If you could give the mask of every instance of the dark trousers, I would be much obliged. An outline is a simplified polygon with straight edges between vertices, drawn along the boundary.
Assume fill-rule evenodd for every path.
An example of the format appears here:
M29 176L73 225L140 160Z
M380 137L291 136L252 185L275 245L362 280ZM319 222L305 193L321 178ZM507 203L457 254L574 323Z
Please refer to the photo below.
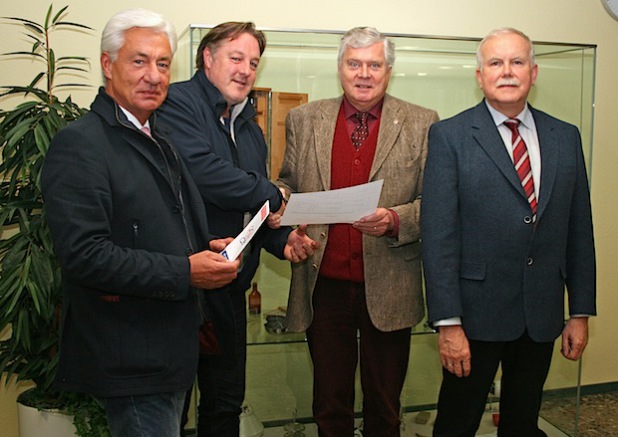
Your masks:
M198 366L197 378L199 391L197 437L239 437L239 417L245 393L246 345L246 325L245 296L243 292L233 292L232 296L236 341L236 350L232 353L228 353L212 355L200 355ZM185 419L189 408L190 396L189 392L185 405Z
M535 343L526 333L516 341L502 342L492 342L470 341L471 355L471 373L468 377L460 378L443 369L443 379L438 404L438 412L433 433L433 437L473 437L479 426L486 403L489 391L500 362L502 366L500 405L500 420L498 430L498 437L541 437L547 435L538 428L538 416L540 408L543 388L550 366L554 343Z
M313 413L321 437L352 437L354 430L354 396L355 374L360 352L360 369L363 394L363 411L364 435L368 437L391 437L400 435L400 397L407 369L410 346L410 328L391 332L381 332L373 326L367 311L364 284L318 278L313 297L314 313L313 321L307 332L308 343L314 367L314 388Z

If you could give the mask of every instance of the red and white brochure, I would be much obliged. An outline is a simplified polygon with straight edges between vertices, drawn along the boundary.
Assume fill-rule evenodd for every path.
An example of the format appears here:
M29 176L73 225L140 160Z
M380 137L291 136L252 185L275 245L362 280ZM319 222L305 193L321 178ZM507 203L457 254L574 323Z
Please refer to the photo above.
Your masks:
M255 235L262 224L266 219L270 212L269 201L267 200L256 214L241 232L220 254L231 261L234 261L240 254Z

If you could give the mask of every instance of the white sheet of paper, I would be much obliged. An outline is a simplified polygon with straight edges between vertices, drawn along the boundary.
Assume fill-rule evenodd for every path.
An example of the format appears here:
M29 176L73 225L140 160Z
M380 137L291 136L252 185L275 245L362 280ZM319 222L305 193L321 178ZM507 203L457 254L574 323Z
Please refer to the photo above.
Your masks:
M269 201L267 200L256 214L236 238L230 243L226 247L220 254L231 261L234 261L240 254L246 246L256 234L261 225L268 216L270 212Z
M353 223L361 218L374 212L377 207L383 184L383 180L379 180L351 187L326 191L306 193L292 193L281 220L281 225L318 224Z

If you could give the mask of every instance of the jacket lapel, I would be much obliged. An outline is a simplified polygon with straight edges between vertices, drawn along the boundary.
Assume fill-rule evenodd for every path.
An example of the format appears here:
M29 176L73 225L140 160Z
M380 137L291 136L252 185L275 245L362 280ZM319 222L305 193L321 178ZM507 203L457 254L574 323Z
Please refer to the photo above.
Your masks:
M160 174L170 187L169 175L164 173L153 157L152 151L148 150L149 147L156 148L160 148L161 146L154 144L155 139L140 139L135 133L130 130L128 130L123 133L124 140L130 145L150 164L154 171ZM146 141L153 141L152 145L147 144Z
M559 152L560 143L553 125L552 121L542 113L530 107L535 121L541 156L541 179L538 202L538 207L537 216L540 217L547 205L552 193L558 168Z
M400 111L400 106L399 102L393 99L387 94L384 101L380 118L380 122L376 150L369 176L369 180L371 181L390 154L391 150L394 146L403 125L405 117L402 111Z
M319 178L322 184L323 190L330 190L331 182L331 165L332 151L335 129L342 100L342 98L325 100L317 109L313 116L313 121L312 125L314 131L312 136L315 142L316 159L317 159Z
M497 129L484 101L474 108L472 123L471 127L473 131L472 135L505 177L522 196L526 198L521 182L515 170L514 165L505 148L504 143Z

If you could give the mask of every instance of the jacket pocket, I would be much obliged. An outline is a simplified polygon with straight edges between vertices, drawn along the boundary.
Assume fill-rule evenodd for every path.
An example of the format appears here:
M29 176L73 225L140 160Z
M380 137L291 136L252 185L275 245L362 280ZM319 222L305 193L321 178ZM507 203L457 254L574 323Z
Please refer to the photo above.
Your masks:
M157 301L146 301L142 299L124 298L116 305L98 306L102 311L97 312L101 320L97 328L105 332L98 340L99 354L102 361L101 365L106 377L113 378L142 378L165 374L171 367L174 346L174 342L170 338L170 333L178 332L171 324L178 323L180 313L176 314L180 306Z
M486 264L482 263L462 262L460 269L460 278L464 279L473 280L484 280L486 275Z
M140 236L139 222L135 220L132 224L133 245L133 248L139 248Z

